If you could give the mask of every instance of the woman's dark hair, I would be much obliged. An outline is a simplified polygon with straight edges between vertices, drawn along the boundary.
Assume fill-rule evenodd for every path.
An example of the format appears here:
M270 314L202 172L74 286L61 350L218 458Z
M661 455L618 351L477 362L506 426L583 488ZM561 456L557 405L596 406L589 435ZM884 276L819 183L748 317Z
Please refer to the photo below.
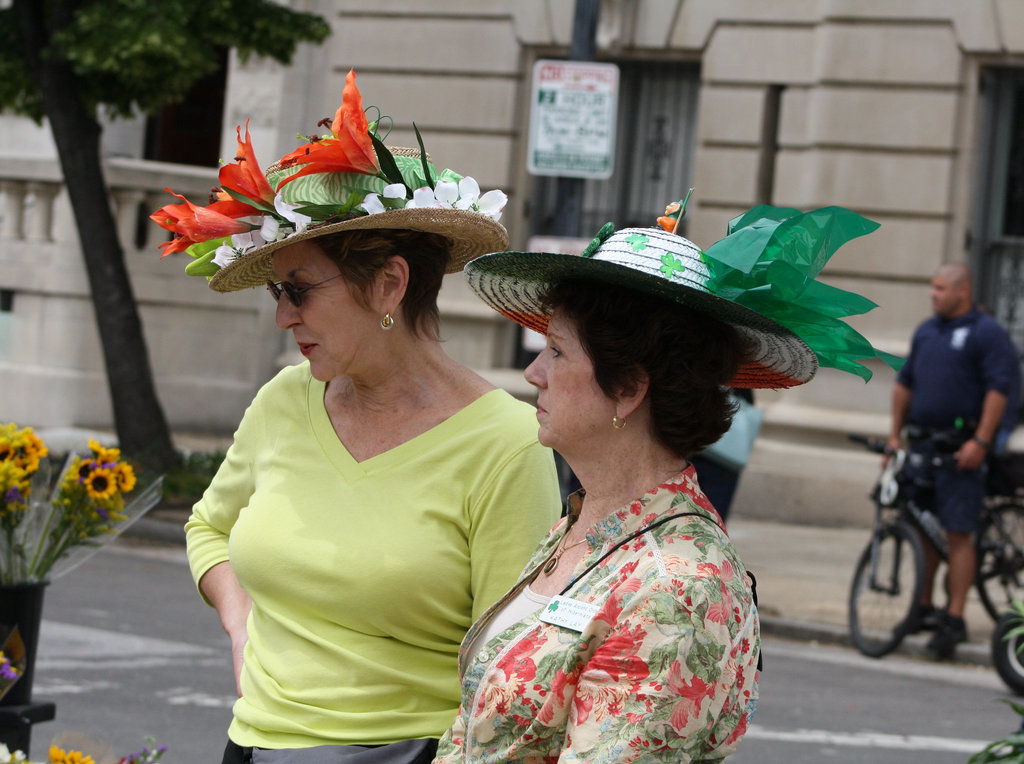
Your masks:
M378 273L392 256L400 256L408 263L409 279L406 291L401 303L404 318L415 335L439 339L439 315L437 299L449 259L450 240L438 234L404 229L373 229L345 231L316 238L314 241L337 266L350 286L356 299L366 307L369 289Z
M614 399L646 375L649 381L648 396L654 438L683 459L717 441L728 429L735 411L726 387L747 355L747 342L735 328L674 301L607 284L572 280L556 284L543 295L545 310L560 309L573 324L580 343L593 364L596 383L608 397Z

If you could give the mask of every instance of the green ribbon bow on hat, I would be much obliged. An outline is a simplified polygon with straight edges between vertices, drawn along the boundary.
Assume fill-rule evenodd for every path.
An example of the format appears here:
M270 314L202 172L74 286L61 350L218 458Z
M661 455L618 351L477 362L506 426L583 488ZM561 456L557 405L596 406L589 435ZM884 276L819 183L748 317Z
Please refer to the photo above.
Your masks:
M877 358L898 371L905 359L874 348L867 339L840 319L847 316L865 313L876 307L875 303L854 293L818 282L815 278L839 247L848 241L876 230L880 225L842 207L830 206L804 213L796 209L759 205L730 221L727 236L704 251L704 259L711 277L706 285L714 294L749 308L781 324L802 339L815 352L820 364L855 374L868 381L873 373L859 361Z

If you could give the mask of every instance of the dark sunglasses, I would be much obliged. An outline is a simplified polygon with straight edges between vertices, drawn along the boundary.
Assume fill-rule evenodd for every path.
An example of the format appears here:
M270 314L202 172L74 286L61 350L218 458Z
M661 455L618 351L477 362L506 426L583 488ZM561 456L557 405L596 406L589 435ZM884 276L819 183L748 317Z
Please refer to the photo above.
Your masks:
M337 275L311 285L300 287L289 281L274 282L267 280L267 289L276 301L278 302L283 292L296 308L301 307L304 294L312 289L335 279L339 278L344 274L337 274Z

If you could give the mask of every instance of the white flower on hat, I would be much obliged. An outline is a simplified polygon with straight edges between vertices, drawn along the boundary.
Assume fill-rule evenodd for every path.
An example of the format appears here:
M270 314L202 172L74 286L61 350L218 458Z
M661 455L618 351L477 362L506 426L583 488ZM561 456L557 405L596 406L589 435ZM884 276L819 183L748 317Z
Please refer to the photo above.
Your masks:
M425 186L418 188L413 191L413 198L406 205L406 209L419 208L436 208L451 207L455 205L449 203L447 204L442 200L449 197L448 189L444 186L455 186L455 184L447 181L439 181L436 185L436 189L440 190L442 199L438 198L435 191L429 187Z
M284 201L280 193L278 193L274 202L275 209L281 217L290 222L294 225L295 233L302 233L310 223L312 219L307 215L295 212L299 205L291 204Z
M279 238L280 222L275 216L268 215L263 218L260 230L260 234L265 241L271 242L275 241Z
M262 246L268 242L259 231L254 230L250 232L235 234L230 237L230 244L225 243L216 248L213 261L217 266L224 267L251 250Z
M463 177L459 184L459 194L460 198L456 205L457 209L469 209L483 214L496 220L500 219L501 213L509 197L501 191L496 189L481 195L479 185L473 177Z
M238 255L237 251L227 244L222 244L217 248L212 262L221 268L225 267L233 261Z
M500 219L501 213L507 201L507 196L499 190L492 190L481 196L479 185L475 179L467 176L462 178L457 185L454 181L438 181L432 191L429 187L423 187L415 190L411 201L406 204L406 208L424 207L435 208L450 208L478 212L496 220Z
M381 194L369 193L358 207L371 215L398 208L412 209L419 208L448 208L478 212L494 219L499 220L508 197L499 190L493 190L481 195L479 184L471 177L464 177L457 183L451 180L438 180L432 190L428 185L413 190L412 199L406 200L407 189L403 184L397 183L386 186Z
M357 208L363 208L369 215L382 213L388 209L392 209L395 205L388 206L381 202L380 197L382 196L386 199L397 200L404 200L406 196L406 188L404 184L397 183L387 185L383 190L382 194L372 193L367 195L363 201Z

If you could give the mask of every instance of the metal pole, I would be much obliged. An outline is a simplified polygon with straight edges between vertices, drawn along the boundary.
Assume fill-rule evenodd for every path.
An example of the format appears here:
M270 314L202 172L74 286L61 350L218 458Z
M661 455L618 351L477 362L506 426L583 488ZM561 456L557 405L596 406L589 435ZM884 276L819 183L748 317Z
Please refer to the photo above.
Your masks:
M554 236L580 237L580 224L582 212L583 188L583 178L558 177L556 185L557 194L554 221ZM596 55L596 32L600 9L600 0L576 0L575 6L573 32L569 56L570 60L593 61Z

